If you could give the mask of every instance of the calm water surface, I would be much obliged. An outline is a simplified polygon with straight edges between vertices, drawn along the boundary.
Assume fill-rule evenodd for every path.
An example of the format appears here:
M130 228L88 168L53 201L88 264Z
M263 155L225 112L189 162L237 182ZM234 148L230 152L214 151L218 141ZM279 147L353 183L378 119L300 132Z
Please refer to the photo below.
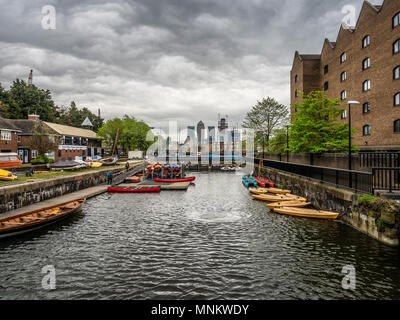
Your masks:
M85 205L82 213L57 225L21 237L0 242L0 299L233 299L400 299L400 265L399 250L387 247L341 223L330 221L320 221L298 218L270 213L263 202L253 201L241 183L241 176L230 173L198 174L195 186L186 191L162 192L158 194L105 194L89 200ZM342 290L342 268L345 264L356 267L356 291ZM42 290L42 267L52 264L56 270L56 290Z

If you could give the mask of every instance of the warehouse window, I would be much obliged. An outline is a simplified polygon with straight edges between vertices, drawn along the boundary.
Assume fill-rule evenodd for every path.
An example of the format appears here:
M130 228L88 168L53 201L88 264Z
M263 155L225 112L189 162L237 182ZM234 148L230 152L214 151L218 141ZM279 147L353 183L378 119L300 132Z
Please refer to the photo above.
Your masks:
M371 129L370 125L366 125L364 126L363 127L363 136L367 136L371 135Z
M363 92L369 91L371 88L370 80L367 80L363 82L362 88Z
M370 112L370 104L369 102L365 102L363 105L363 114L366 114Z
M329 72L329 68L328 65L325 65L324 68L324 74L327 74Z
M346 61L347 57L346 52L345 52L341 54L340 59L340 63L342 63Z
M38 150L32 150L31 156L33 160L34 159L37 158L38 154Z
M295 76L294 80L296 84L298 81L298 75L295 75Z
M343 90L341 93L341 100L345 100L347 98L347 94L346 90Z
M369 68L370 66L370 59L369 57L365 59L364 59L362 63L362 69L365 70Z
M329 84L330 83L326 82L324 84L324 91L327 91L329 88Z
M347 117L347 110L344 110L341 115L341 119L346 119Z
M295 90L295 97L298 97L298 90Z
M399 53L400 49L400 39L399 39L395 41L393 45L393 54L395 54Z
M400 119L399 119L395 121L394 122L394 133L400 133Z
M400 79L400 66L397 66L393 71L393 79L396 79L394 80Z
M347 76L346 71L342 72L340 77L340 81L343 82L346 80Z
M399 26L400 22L400 12L396 14L393 18L393 28L395 28Z
M368 35L364 37L362 41L362 48L365 48L370 45L370 36Z
M400 106L400 92L398 93L394 96L394 106Z

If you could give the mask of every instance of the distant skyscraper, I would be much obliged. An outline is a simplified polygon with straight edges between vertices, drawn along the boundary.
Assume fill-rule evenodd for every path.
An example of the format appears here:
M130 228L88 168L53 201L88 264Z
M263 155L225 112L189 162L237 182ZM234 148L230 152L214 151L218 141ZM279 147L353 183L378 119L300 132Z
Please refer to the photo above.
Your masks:
M201 146L203 143L204 137L205 139L204 134L205 126L203 122L202 121L199 121L198 125L197 123L197 135L198 147L198 151L201 151Z

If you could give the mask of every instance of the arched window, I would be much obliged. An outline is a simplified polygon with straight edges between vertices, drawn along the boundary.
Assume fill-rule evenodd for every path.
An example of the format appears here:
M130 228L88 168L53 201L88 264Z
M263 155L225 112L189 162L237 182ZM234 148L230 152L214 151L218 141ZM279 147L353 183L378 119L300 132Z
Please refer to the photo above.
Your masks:
M347 110L344 110L341 115L341 119L346 119L347 117Z
M363 114L366 114L370 112L370 104L369 102L365 102L363 105L363 109L361 110L363 110Z
M400 106L400 92L394 95L394 106Z
M393 54L396 54L400 52L400 39L396 40L393 44Z
M370 125L364 125L363 128L363 136L367 136L371 135L371 129Z
M365 80L363 83L362 88L363 92L369 91L371 88L370 80Z
M369 68L370 66L370 58L368 57L364 59L362 63L362 69L365 70Z
M368 35L364 37L362 41L362 48L365 48L370 45L370 36Z
M396 14L393 18L393 28L395 28L399 26L400 24L400 12Z
M400 133L400 119L396 120L394 122L394 133Z
M393 73L393 79L395 80L400 79L400 66L396 66L398 67L394 68Z
M329 84L330 83L326 82L324 84L324 91L327 91L329 88Z
M340 81L343 82L347 79L347 75L345 70L344 72L342 72L340 77Z
M343 90L341 93L341 100L346 100L347 96L347 94L346 90Z
M298 90L295 90L295 97L298 97Z
M346 52L343 52L340 57L340 63L344 63L347 59L347 57Z
M294 80L296 84L298 81L298 75L295 75L295 76Z

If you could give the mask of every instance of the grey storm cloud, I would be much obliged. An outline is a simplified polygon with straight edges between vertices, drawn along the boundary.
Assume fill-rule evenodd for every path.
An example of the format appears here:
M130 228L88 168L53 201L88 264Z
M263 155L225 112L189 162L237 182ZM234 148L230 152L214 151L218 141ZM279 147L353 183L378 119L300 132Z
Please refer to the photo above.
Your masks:
M271 96L289 106L289 74L295 49L305 53L320 53L325 36L335 41L343 15L341 11L344 5L354 5L358 13L362 4L361 0L229 0L224 1L198 0L183 1L173 0L102 1L96 0L18 0L8 1L0 0L0 81L6 88L17 78L26 79L30 69L34 69L34 83L41 88L50 89L57 105L68 105L73 100L80 106L86 106L95 112L100 107L103 117L110 118L128 114L144 120L154 126L169 120L177 120L184 125L193 124L201 119L205 122L215 122L218 114L229 115L231 121L240 122L251 106L264 97ZM43 30L41 23L43 16L41 10L44 5L53 5L56 10L56 30Z

